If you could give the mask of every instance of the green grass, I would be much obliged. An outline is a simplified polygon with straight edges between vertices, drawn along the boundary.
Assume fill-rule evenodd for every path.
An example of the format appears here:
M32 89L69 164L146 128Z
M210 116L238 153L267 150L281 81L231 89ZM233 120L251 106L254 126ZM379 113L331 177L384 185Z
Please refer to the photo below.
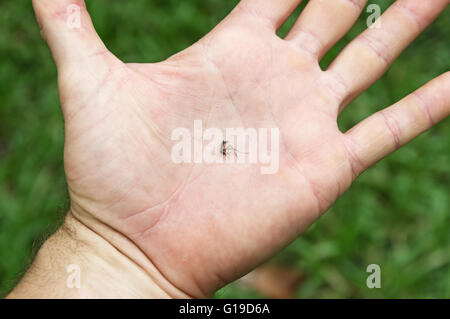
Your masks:
M324 217L296 241L275 257L278 262L293 265L307 276L297 293L297 297L353 297L357 298L374 297L450 297L450 157L450 122L446 120L404 148L380 163L364 174ZM56 82L56 70L46 45L41 40L29 0L0 1L0 292L5 292L14 285L15 280L30 260L33 250L44 236L58 225L68 205L62 160L63 148L63 121L59 106ZM162 60L195 42L222 19L238 1L206 0L88 0L87 3L100 36L113 53L127 62L150 62ZM448 38L450 27L449 9L404 53L383 78L345 110L339 122L341 128L345 130L372 113L395 102L436 76L450 69L450 46ZM347 42L362 31L368 14L364 14L355 27L324 59L323 66L328 65ZM382 288L371 290L366 287L366 266L373 263L380 264L382 271ZM232 284L218 292L217 297L257 297L257 293ZM284 34L293 21L293 17L279 33ZM376 1L385 8L393 1Z

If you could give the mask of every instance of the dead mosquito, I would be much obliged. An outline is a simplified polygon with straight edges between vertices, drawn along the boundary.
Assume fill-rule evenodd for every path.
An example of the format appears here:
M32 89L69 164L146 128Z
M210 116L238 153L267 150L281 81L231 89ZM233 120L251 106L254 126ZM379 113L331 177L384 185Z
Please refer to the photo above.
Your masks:
M237 153L245 154L249 154L247 153L238 151L236 148L231 145L228 141L224 140L223 141L221 147L221 152L224 158L226 158L230 153L235 155L234 156L237 158Z
M226 158L230 151L231 152L237 157L237 150L231 145L229 145L228 141L224 140L222 143L221 150L221 152L224 158Z

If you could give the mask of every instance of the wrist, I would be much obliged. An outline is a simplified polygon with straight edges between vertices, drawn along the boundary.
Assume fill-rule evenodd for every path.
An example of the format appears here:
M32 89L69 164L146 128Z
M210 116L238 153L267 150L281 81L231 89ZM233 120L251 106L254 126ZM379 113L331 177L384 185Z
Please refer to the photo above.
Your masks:
M131 243L126 243L125 239L111 231L106 235L100 224L92 226L80 221L73 213L69 212L63 226L43 244L31 266L19 284L7 298L184 298L189 297L168 283L146 257Z

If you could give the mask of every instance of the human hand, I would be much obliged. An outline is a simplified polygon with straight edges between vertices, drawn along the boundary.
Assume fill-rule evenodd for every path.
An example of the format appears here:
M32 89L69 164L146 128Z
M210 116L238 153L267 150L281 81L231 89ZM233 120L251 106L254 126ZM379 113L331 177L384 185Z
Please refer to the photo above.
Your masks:
M340 132L337 126L337 116L347 104L377 80L400 53L448 4L448 0L398 0L382 17L382 28L368 30L350 44L325 72L320 69L318 61L350 28L364 7L365 0L311 0L286 39L281 39L274 33L301 1L243 0L235 10L209 34L193 46L163 62L152 64L125 64L111 54L102 43L92 26L86 11L82 10L81 28L67 28L67 6L74 3L84 9L84 1L64 0L33 0L34 7L58 67L61 102L66 123L65 165L73 216L149 272L164 290L178 290L192 296L207 296L223 285L239 277L286 245L316 220L350 185L355 178L370 166L447 116L450 110L448 93L450 74L446 73L391 107L372 116L346 133ZM277 174L262 175L258 165L198 164L176 164L171 160L172 131L180 127L192 128L194 120L202 120L205 127L227 128L232 127L276 127L280 129L280 165Z

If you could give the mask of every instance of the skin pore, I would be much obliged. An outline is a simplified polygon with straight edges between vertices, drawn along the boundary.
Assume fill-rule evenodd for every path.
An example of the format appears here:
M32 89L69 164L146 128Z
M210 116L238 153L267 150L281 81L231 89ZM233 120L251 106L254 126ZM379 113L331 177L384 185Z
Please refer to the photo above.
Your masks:
M107 50L95 31L83 0L32 0L44 39L49 45L58 69L58 81L66 134L64 159L71 206L64 226L43 245L30 269L9 297L100 298L150 298L208 297L221 287L245 274L288 244L320 217L363 171L448 116L450 112L450 73L442 74L399 102L373 115L346 132L338 130L337 117L347 104L379 79L397 57L448 6L449 0L397 0L382 16L382 27L367 30L349 44L326 70L320 70L319 61L332 46L347 33L364 8L367 0L310 0L286 39L279 38L275 33L302 0L242 0L230 15L200 41L163 62L148 64L124 63ZM171 132L178 127L191 127L195 120L202 120L206 127L277 127L280 131L280 164L277 174L261 175L258 166L175 164L170 160ZM80 289L67 289L67 266L77 264L82 272ZM77 5L81 10L81 27L75 29L67 27L68 5Z

